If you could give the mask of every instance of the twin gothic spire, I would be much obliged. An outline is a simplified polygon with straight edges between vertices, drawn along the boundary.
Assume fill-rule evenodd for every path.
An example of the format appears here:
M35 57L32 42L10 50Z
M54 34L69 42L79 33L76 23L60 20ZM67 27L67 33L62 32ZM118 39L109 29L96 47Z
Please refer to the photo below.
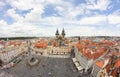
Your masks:
M63 27L61 35L64 36L66 35L65 32L64 28ZM57 29L55 35L57 35L55 36L60 35L58 29Z

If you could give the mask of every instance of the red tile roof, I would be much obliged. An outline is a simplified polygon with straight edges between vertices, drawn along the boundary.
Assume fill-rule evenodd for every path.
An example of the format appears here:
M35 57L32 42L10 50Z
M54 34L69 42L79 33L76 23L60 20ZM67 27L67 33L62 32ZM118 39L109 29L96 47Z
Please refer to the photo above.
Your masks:
M106 51L107 47L111 46L112 45L114 44L111 44L111 41L110 41L110 44L103 44L100 42L100 43L89 40L82 40L76 44L76 46L81 53L89 59L93 59L92 58L94 59L98 58ZM107 41L107 43L109 43L109 41ZM106 43L106 42L105 42L105 43Z

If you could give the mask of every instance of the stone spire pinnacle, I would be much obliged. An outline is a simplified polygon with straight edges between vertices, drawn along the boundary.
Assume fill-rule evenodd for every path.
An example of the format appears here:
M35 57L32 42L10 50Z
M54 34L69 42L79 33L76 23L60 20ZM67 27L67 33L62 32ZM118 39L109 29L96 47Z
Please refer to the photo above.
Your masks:
M60 35L65 36L65 32L63 27L62 34Z
M59 35L59 32L57 28L55 35Z

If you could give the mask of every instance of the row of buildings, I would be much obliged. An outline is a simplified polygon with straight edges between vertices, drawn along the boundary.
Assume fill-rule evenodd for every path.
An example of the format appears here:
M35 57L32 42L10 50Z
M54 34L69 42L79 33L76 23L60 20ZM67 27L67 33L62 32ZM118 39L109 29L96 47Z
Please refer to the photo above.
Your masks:
M0 52L0 57L1 65L4 65L10 63L11 61L19 56L24 53L27 49L25 48L26 44L26 42L22 40L13 40L5 41L1 40L0 45L1 45Z
M90 71L91 76L96 77L120 77L120 41L118 40L119 41L109 39L99 38L95 37L89 38L83 38L85 39L78 38L78 41L76 41L76 38L66 38L65 36L66 34L64 28L61 33L60 35L58 28L55 34L55 36L56 37L47 39L45 38L37 38L29 40L30 44L31 44L29 48L28 44L28 40L13 40L5 41L1 40L0 43L0 65L1 67L2 63L8 63L15 58L24 53L30 51L32 51L37 54L41 53L39 54L43 55L45 54L52 55L65 55L70 53L74 45L74 51L73 55L75 53L74 57L75 57L81 66L81 67L85 69L85 72L87 72L91 69L93 71ZM29 49L30 47L30 50Z
M91 76L96 77L120 77L120 44L118 42L109 40L102 39L101 42L99 39L99 41L87 39L83 40L79 39L76 45L75 50L75 57L80 64L85 70L86 72L90 69L92 70L91 72Z
M63 28L62 32L60 36L59 32L57 28L55 35L55 38L51 38L49 39L45 38L41 38L29 39L30 43L31 43L31 47L30 47L33 52L31 53L35 53L39 54L40 53L42 55L47 53L48 54L61 54L63 55L68 53L69 51L69 47L68 42L69 40L64 36L66 35L64 30ZM3 41L5 40L0 40L0 60L1 62L6 64L7 63L8 63L13 60L13 59L26 52L28 52L28 40L11 40Z

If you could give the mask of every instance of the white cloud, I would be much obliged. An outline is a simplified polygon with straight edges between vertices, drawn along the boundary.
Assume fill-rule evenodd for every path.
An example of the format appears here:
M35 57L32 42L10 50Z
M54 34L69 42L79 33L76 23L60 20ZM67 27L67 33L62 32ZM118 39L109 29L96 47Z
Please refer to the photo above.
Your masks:
M75 17L79 15L83 15L84 11L83 8L79 7L75 7L77 8L72 8L72 9L68 11L68 15L67 15L69 19L70 17L75 19Z
M5 7L5 2L4 4L1 0L0 2L0 7L1 9L4 5Z
M58 17L50 16L52 17L47 17L40 21L49 25L58 25L62 24L62 20L63 22L62 18Z
M119 32L120 30L120 23L119 25L118 23L117 28L119 28Z
M43 9L44 9L42 5L37 5L29 12L31 13L27 13L25 17L25 21L30 22L39 21L41 17L41 14L45 12L44 11Z
M2 26L6 26L7 24L4 20L0 20L0 28Z
M80 6L75 7L71 4L69 2L67 6L65 5L60 5L55 8L55 10L57 10L59 14L60 15L67 19L71 20L76 19L76 16L81 15L83 15L84 11L82 7ZM63 2L63 4L64 4L64 3Z
M20 10L26 10L31 9L35 7L37 6L35 5L42 5L43 7L50 4L55 5L68 6L69 4L69 3L62 0L8 0L7 2L14 8L16 8Z
M114 26L118 24L120 24L120 20L119 22L120 16L118 15L112 14L107 16L105 15L98 15L89 17L85 17L81 19L79 23L82 25L102 25L100 24L105 25L107 22L108 26L107 24L108 28L110 24L114 25Z
M120 23L119 20L120 19L119 12L114 13L107 16L105 15L101 15L97 13L95 13L92 16L93 12L90 10L98 10L102 11L106 10L110 8L109 3L110 5L110 1L108 0L97 0L97 2L94 1L96 0L86 0L87 4L84 3L77 6L75 6L71 3L67 1L63 0L8 0L8 3L14 8L8 9L6 15L14 19L15 21L13 24L9 25L4 20L0 20L0 34L1 32L0 36L54 36L55 31L57 28L61 28L60 29L64 27L66 31L67 36L86 35L86 36L103 35L109 35L111 36L120 34L120 30L119 32L118 29L115 29L115 31L109 30L109 25L115 26L115 28L118 28ZM42 14L45 13L45 9L47 5L52 5L56 8L53 9L56 10L60 16L57 16L57 14L53 16L49 16L42 18ZM30 12L26 13L24 17L23 17L19 14L16 11L16 9L20 11L31 9ZM79 15L83 16L81 17L80 17L77 19L75 18ZM108 29L103 27L103 26L108 27ZM101 27L99 30L97 27ZM91 15L89 17L86 15ZM97 26L96 28L96 24Z
M36 26L32 24L26 23L15 23L11 25L6 24L6 21L5 23L2 19L0 22L0 25L4 25L0 27L0 33L3 33L1 34L0 35L2 37L13 37L26 36L48 36L52 34L51 32L46 29L46 27L42 27L42 29L40 26Z
M44 25L43 26L39 26L29 23L18 23L18 22L11 25L8 25L5 21L1 20L0 23L0 25L2 25L0 28L1 37L7 37L5 36L10 37L12 36L13 37L19 36L17 37L22 36L54 36L55 32L56 29L59 28L57 29L62 29L63 27L64 26L67 36L97 36L101 35L100 36L104 35L109 36L107 35L112 36L119 36L120 32L120 31L117 30L113 31L112 30L108 28L108 29L106 28L105 30L104 28L100 29L99 29L94 26L88 26L90 25L83 26L79 25L79 26L74 25L76 26L71 25L71 27L69 22L68 25L62 25L62 27L60 26L49 27Z
M106 21L106 16L94 16L92 17L87 17L80 20L80 24L89 25L97 25L102 23Z
M112 13L112 15L120 15L120 9L117 10Z
M115 25L120 24L120 19L119 21L120 17L120 9L117 10L112 13L113 14L108 15L108 20L109 24L111 24Z
M108 19L109 24L120 24L120 16L116 15L110 15L109 14Z
M120 31L116 30L118 31L113 31L109 29L103 29L105 28L101 29L97 29L96 27L90 26L78 26L80 27L72 28L68 28L66 31L69 36L75 36L73 35L80 36L120 36Z
M68 30L66 30L68 35L71 36L75 36L73 35L80 36L87 36L94 35L93 32L94 29L95 31L95 27L85 26L79 26L75 28L68 28Z
M64 11L64 9L62 7L58 6L54 9L60 12Z
M100 10L101 11L109 9L111 6L109 6L111 2L110 0L96 0L98 1L92 0L85 0L87 1L87 5L86 8L92 10Z
M19 21L20 23L23 19L23 17L16 13L15 9L9 9L7 12L7 16L11 16L9 17L14 18L12 19L18 22Z
M32 4L33 0L28 0L30 1L26 0L8 0L7 2L14 8L16 8L22 10L26 10L30 9L35 5Z

